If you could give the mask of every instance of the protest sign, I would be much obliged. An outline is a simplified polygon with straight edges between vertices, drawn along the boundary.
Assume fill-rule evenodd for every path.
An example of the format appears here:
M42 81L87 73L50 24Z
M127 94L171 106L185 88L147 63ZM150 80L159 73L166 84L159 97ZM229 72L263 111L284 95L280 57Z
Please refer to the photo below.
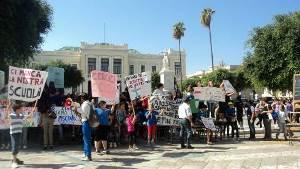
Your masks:
M57 117L54 122L54 125L66 124L71 125L81 125L81 120L79 116L75 114L75 112L70 109L63 107L54 107L54 113L55 113Z
M160 96L153 96L150 98L150 102L152 106L153 109L159 112L163 111L163 115L172 117L176 117L178 110L179 105L183 102L182 101L181 99L175 100L170 100L168 97L168 95L164 95Z
M179 119L167 116L156 116L157 118L157 125L162 126L179 126Z
M131 100L133 100L137 98L142 98L142 97L151 95L151 74L147 72L144 72L140 73L132 75L125 77L126 85L127 85Z
M227 80L223 80L224 87L226 94L232 94L236 93L236 91L233 87L231 83Z
M23 108L22 112L25 117L29 116L31 117L26 118L24 122L24 127L37 127L40 122L40 113L35 111L33 112L33 107L23 107ZM9 110L6 109L6 106L2 105L2 107L0 107L0 129L8 129L10 127L9 118ZM29 113L31 113L32 111L32 114Z
M64 88L64 70L63 68L53 67L49 67L47 68L48 76L47 83L49 87L49 84L51 81L54 82L55 88L59 89L60 88Z
M207 118L201 117L201 120L205 127L205 128L210 129L214 131L216 130L216 127L215 126L212 118Z
M204 101L210 101L225 102L225 95L224 91L220 88L212 87L194 87L194 92L193 94L195 98Z
M37 100L41 97L48 74L47 72L43 71L30 69L26 69L9 66L9 72L8 93L8 97L9 99L20 100L28 102L31 102Z
M95 70L91 72L91 78L92 96L95 97L99 97L99 100L103 100L107 102L108 104L115 103L118 90L117 83L117 75L107 72L100 71L96 70Z

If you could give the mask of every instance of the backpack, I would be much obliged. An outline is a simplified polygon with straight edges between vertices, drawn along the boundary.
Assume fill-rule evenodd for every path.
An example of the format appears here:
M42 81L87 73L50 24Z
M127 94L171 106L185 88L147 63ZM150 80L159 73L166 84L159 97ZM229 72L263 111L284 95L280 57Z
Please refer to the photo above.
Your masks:
M93 104L89 104L90 108L88 119L88 120L90 127L93 127L94 128L99 126L100 125L98 115L97 115L95 110L92 105Z

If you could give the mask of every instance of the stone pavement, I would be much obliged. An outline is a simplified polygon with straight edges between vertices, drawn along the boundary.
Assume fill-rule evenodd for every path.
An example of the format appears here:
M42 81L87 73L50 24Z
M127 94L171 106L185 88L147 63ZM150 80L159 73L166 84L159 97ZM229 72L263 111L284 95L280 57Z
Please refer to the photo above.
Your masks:
M25 161L25 165L18 168L33 168L56 169L62 168L65 169L93 169L122 169L129 168L152 169L238 169L243 168L248 169L252 168L259 169L289 169L300 168L300 143L295 141L293 146L289 145L287 141L248 141L234 142L230 139L210 146L203 144L192 144L196 148L191 150L186 149L182 150L178 148L178 145L164 145L158 146L153 150L142 146L140 150L134 152L130 152L125 148L112 149L110 155L99 155L93 154L93 162L85 162L80 160L82 155L81 149L80 145L58 147L53 151L42 151L34 148L23 151L19 154L20 158ZM10 152L6 151L0 151L0 169L10 168Z

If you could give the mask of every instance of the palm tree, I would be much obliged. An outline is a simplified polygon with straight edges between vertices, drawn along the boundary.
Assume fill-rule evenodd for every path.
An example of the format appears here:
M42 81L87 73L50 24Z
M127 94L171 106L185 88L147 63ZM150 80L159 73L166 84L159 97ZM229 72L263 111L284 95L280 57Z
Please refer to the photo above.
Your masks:
M179 49L180 65L180 78L181 88L181 92L183 91L182 78L182 66L181 51L180 44L181 46L181 39L184 35L184 31L187 29L184 27L184 23L183 22L179 22L174 25L173 26L173 37L177 40L178 40L179 45Z
M201 23L206 27L209 29L210 46L211 54L212 70L213 71L214 71L214 67L213 54L212 46L211 31L211 25L212 15L216 12L210 8L207 8L203 10L201 16Z

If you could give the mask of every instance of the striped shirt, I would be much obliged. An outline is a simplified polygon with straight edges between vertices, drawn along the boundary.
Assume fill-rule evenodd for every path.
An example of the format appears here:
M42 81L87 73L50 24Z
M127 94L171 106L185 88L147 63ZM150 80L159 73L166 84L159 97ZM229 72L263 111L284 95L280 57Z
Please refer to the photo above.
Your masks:
M22 131L25 115L24 117L23 113L19 113L18 115L14 112L12 113L10 113L10 122L11 120L10 127L10 134L21 133L22 133Z

